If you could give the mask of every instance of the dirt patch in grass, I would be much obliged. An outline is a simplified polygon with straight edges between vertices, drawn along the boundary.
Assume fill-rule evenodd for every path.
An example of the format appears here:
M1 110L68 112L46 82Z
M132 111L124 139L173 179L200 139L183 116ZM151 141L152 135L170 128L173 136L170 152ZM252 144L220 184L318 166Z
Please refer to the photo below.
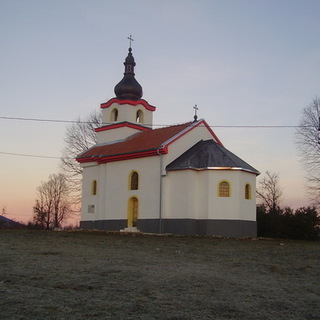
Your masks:
M65 319L168 319L172 320L203 319L292 319L320 319L320 242L312 242L277 240L245 240L187 237L127 235L101 232L75 232L9 231L0 230L0 319L24 319L28 320Z

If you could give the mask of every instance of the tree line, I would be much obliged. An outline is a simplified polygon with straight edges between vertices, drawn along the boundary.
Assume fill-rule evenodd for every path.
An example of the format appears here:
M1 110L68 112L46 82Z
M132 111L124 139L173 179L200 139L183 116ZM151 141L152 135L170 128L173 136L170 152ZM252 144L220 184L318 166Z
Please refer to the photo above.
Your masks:
M281 207L282 190L279 183L279 174L273 173L267 171L265 175L258 185L257 196L261 203L257 205L257 233L258 237L284 238L306 240L315 240L320 239L320 217L315 206L302 207L295 210L289 207Z
M81 194L82 169L79 164L75 159L77 155L91 147L96 143L96 137L94 129L100 126L102 122L101 112L92 112L83 122L79 117L76 122L67 127L65 138L65 147L63 150L58 172L50 175L47 181L41 183L37 188L37 196L33 209L34 213L33 220L29 225L37 228L51 230L49 229L61 228L63 224L71 217L77 215L80 210Z
M288 207L281 207L282 192L279 182L279 174L267 172L265 176L260 182L257 189L257 198L261 201L257 208L257 220L258 236L297 239L319 239L320 233L320 219L318 213L320 209L320 102L318 97L315 97L311 103L302 110L302 115L298 126L295 133L295 140L300 156L301 162L306 174L307 194L310 201L310 206L301 208L294 210Z
M315 207L304 207L294 210L288 207L282 208L277 208L277 210L270 211L263 205L257 205L257 233L258 237L280 238L306 240L316 240L320 239L320 220Z

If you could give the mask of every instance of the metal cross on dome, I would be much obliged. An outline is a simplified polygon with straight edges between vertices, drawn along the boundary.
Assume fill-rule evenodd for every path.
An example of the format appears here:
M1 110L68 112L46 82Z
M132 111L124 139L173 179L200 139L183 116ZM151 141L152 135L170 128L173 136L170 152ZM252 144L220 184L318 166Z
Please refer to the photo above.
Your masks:
M135 40L131 37L133 36L131 34L130 37L127 37L129 41L129 46L131 49L131 42Z
M196 120L198 119L197 112L199 109L196 103L195 106L192 108L195 110L194 121L198 121Z

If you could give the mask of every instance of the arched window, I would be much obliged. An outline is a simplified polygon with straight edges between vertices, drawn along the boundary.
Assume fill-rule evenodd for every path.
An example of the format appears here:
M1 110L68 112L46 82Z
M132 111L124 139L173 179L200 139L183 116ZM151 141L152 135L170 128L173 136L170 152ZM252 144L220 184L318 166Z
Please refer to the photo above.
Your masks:
M139 123L143 123L143 112L140 110L138 110L136 114L136 122Z
M91 184L91 195L96 195L97 193L97 181L95 180L93 180Z
M130 190L138 190L139 184L139 176L137 172L135 171L133 171L130 176Z
M247 183L245 186L245 199L251 199L251 188L250 184Z
M227 181L223 181L219 183L219 189L218 191L219 197L230 197L230 186L228 182Z
M109 120L113 121L117 121L118 119L118 110L115 108L114 108L111 113L111 119Z

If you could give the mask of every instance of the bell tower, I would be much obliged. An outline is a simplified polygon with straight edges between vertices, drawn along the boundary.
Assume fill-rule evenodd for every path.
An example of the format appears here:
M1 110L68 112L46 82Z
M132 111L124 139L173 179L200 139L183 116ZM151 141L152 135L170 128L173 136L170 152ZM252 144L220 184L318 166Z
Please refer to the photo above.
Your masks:
M141 86L136 79L134 69L136 65L135 60L132 54L131 41L133 41L130 35L130 46L128 50L128 54L124 62L125 69L123 78L114 88L115 97L106 102L101 104L103 126L96 129L98 143L110 142L123 139L137 132L152 129L153 121L153 113L156 108L150 105L146 100L142 99L143 91Z

